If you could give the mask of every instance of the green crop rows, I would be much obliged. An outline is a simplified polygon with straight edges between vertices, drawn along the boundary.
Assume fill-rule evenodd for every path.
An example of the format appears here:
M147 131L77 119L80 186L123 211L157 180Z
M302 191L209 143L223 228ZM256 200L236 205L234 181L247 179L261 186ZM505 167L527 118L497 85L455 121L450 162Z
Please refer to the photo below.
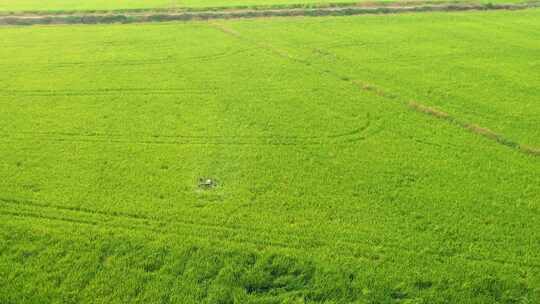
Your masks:
M0 33L0 303L540 303L540 121L540 9L519 11L408 14L381 16L264 19L156 24L2 27Z

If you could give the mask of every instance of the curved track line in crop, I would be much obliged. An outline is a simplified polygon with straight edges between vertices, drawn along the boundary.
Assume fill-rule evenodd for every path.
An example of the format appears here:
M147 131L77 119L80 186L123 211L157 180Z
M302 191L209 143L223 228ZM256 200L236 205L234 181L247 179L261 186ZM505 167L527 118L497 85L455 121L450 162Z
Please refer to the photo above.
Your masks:
M526 145L520 143L495 132L487 128L471 123L463 121L444 112L424 105L414 101L408 103L409 108L421 113L427 114L450 122L463 128L473 133L495 141L500 144L515 149L520 152L530 155L540 157L540 148ZM374 85L356 80L350 80L349 78L343 77L335 73L331 73L335 77L341 77L342 80L351 82L357 85L364 90L375 94L379 96L394 99L399 96ZM325 53L337 58L338 56L327 51ZM344 58L338 57L342 60Z
M214 94L219 89L215 88L201 88L197 89L193 88L102 88L98 89L69 89L47 90L42 89L26 90L19 90L5 89L0 91L0 96L17 97L40 97L63 96L104 96L127 95L177 95L181 94L200 95L207 95ZM266 86L263 88L257 88L266 93L284 92L284 88L277 86Z
M216 138L204 136L186 138L161 140L157 139L136 139L101 137L75 137L71 136L57 137L43 137L39 138L33 137L14 137L11 135L4 135L3 141L28 141L39 142L44 141L74 143L72 142L92 143L137 144L160 145L253 145L255 146L306 145L336 144L343 143L358 142L366 139L357 129L343 134L338 134L324 137L308 138L291 138L275 136L269 137L261 137L245 138L233 136L220 138Z
M504 136L484 127L479 126L475 124L463 121L446 113L424 105L414 101L408 103L408 107L418 112L430 115L450 122L473 133L495 141L498 143L531 156L540 157L540 148L525 145ZM213 23L212 25L224 33L235 37L248 43L254 44L279 56L307 66L310 68L316 68L310 62L302 58L295 57L284 51L267 44L252 40L243 36L242 34L221 24ZM363 90L388 99L396 99L398 95L366 82L352 79L348 77L327 69L318 69L319 73L324 73L338 79L355 85ZM336 55L324 50L325 55ZM312 50L316 52L317 48Z
M286 235L280 227L270 228L259 228L251 226L247 227L232 224L219 224L207 221L206 222L187 220L174 217L167 218L166 220L159 220L147 215L134 214L115 211L111 212L95 210L86 208L70 207L40 203L34 201L9 198L0 198L0 206L5 205L10 205L16 207L18 212L26 208L26 211L36 213L34 212L39 211L56 215L60 212L68 213L69 217L60 218L55 216L54 220L59 220L84 217L90 222L97 224L111 225L111 220L116 220L133 223L125 227L119 224L115 226L128 229L133 228L145 229L151 225L155 228L154 230L164 232L170 232L179 226L188 227L199 230L204 229L216 231L226 230L232 233L242 232L248 234L254 234L261 239L267 238L269 234L277 234ZM308 243L314 241L307 237L295 237L299 240L304 240ZM52 216L47 218L54 218ZM143 224L147 226L140 226Z
M184 94L188 93L191 94L209 94L206 90L182 89L166 89L144 88L103 88L105 89L71 90L6 90L0 91L0 94L4 96L21 96L38 97L61 96L96 96L125 95L177 95L181 93Z
M129 216L121 215L115 212L108 212L41 204L30 201L17 200L13 199L0 199L0 203L16 206L20 208L13 210L0 210L0 214L15 216L26 219L33 218L66 222L72 224L82 224L91 225L104 228L116 228L128 230L136 230L147 232L172 234L182 230L183 235L190 235L196 237L200 235L211 235L217 233L225 234L232 239L243 239L239 244L246 243L258 246L262 244L285 248L292 248L299 249L306 247L298 244L313 244L314 240L308 237L296 237L297 244L293 244L289 242L274 240L270 240L269 235L287 235L280 232L280 230L263 229L252 227L243 227L236 225L218 224L207 222L199 222L191 221L175 218L171 218L167 223L147 217L141 217L133 218ZM58 212L70 213L62 216L57 216ZM27 207L27 210L18 210L22 207ZM206 229L206 233L201 232ZM81 216L86 219L80 219Z
M52 216L37 214L29 214L24 212L20 212L8 211L0 210L0 214L19 217L32 218L51 220L65 221L67 222L79 224L95 225L99 224L96 222L90 221L82 219L78 219L66 218Z
M9 218L19 218L20 220L27 221L33 219L38 219L63 223L74 225L88 225L99 228L108 229L114 228L129 231L136 231L144 233L150 233L164 235L176 235L180 232L185 238L190 238L215 242L222 244L232 244L245 247L245 246L266 247L274 247L287 250L304 250L309 246L302 246L287 242L280 242L264 237L252 236L246 235L232 234L225 228L216 229L223 234L213 237L208 236L213 234L202 230L201 227L196 227L189 225L182 227L182 224L174 226L174 229L166 230L161 230L151 229L147 227L135 226L129 226L113 224L103 225L95 225L91 223L79 222L60 218L37 215L29 213L11 212L7 212L0 210L0 216L9 216ZM314 248L313 245L308 248Z
M371 135L368 131L371 125L370 115L367 113L365 122L362 126L346 131L319 136L281 135L258 136L228 135L182 135L160 134L118 134L96 133L50 132L16 132L6 133L1 135L3 141L35 141L65 142L69 143L74 142L104 143L127 144L180 145L254 145L258 146L271 145L309 145L342 144L358 142L366 139Z
M416 249L396 244L377 244L378 252L369 251L374 244L348 239L349 233L337 239L337 243L325 240L295 235L296 242L271 240L268 236L276 236L268 230L226 226L215 224L202 224L186 221L175 221L172 226L154 227L148 222L143 225L137 224L115 223L105 219L81 219L77 217L59 216L35 212L40 210L0 210L0 216L17 217L26 221L33 219L62 222L72 225L88 225L100 228L134 230L146 233L163 234L174 234L181 230L183 234L199 239L204 239L243 246L250 245L257 247L262 246L270 246L290 250L304 250L308 248L314 249L323 246L339 246L346 255L360 257L370 260L379 255L381 249L387 252L392 251L397 251L412 255L419 253ZM435 250L431 250L423 253L435 258L450 259L461 259L474 262L505 264L536 269L540 268L540 264L532 262L516 262L498 258L479 257L460 255L447 256ZM71 209L58 206L51 206L30 202L11 199L0 199L0 202L9 202L16 205L27 204L31 207L48 209L52 207L54 215L59 210L66 209L72 211ZM210 238L208 233L201 233L201 229L209 229L226 234L219 237ZM97 212L84 211L80 210L81 215L91 216ZM243 231L244 235L238 233ZM111 217L116 217L110 214Z
M36 67L36 66L45 67L48 69L55 69L89 67L114 66L123 67L128 66L162 65L167 64L180 63L184 64L188 62L205 62L223 59L242 54L250 51L249 47L244 49L230 50L213 54L193 56L182 58L171 58L151 59L117 60L88 61L70 62L54 62L32 63L26 63L22 62L16 63L0 63L0 67L3 69L18 69L29 66ZM14 93L18 91L10 91Z

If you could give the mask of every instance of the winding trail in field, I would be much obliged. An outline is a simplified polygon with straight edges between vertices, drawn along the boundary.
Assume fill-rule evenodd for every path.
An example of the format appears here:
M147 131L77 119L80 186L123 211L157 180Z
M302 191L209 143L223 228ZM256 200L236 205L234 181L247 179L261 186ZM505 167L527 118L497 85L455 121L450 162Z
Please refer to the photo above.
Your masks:
M223 19L254 18L300 16L340 16L374 14L390 14L420 12L440 12L492 10L520 10L540 7L540 1L495 4L463 1L402 1L398 2L388 2L374 3L370 2L358 3L340 3L307 7L290 6L274 7L270 6L230 8L209 8L197 10L193 9L165 9L98 11L80 11L52 12L43 11L27 12L0 12L0 25L28 25L51 24L95 24L181 21Z

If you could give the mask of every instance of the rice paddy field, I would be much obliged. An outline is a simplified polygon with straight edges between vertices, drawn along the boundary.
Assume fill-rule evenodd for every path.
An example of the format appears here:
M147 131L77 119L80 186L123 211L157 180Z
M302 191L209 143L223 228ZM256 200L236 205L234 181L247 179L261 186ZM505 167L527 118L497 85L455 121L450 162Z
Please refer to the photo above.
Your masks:
M271 18L135 24L0 27L0 303L498 303L540 303L540 9L516 11L435 13L342 17ZM0 1L0 8L26 9L28 1Z

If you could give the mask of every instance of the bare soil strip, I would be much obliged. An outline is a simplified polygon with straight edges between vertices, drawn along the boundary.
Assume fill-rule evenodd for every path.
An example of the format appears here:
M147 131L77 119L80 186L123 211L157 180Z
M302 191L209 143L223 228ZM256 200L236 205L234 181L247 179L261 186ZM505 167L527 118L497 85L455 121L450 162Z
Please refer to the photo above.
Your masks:
M370 14L389 14L419 12L432 12L482 10L519 10L540 7L540 1L511 4L494 4L443 2L432 2L404 1L406 2L346 4L337 4L329 6L301 7L290 7L267 8L263 7L247 8L212 8L200 11L187 9L175 10L131 10L107 12L103 11L75 12L35 12L5 13L0 16L0 25L27 25L50 24L85 24L130 23L179 21L222 19L253 18L296 16L340 16Z

